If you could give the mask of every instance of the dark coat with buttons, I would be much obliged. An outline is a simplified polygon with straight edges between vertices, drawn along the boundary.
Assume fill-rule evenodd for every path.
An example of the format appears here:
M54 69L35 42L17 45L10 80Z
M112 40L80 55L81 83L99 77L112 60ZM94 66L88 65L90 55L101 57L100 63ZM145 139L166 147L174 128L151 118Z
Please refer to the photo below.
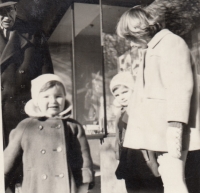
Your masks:
M10 141L4 152L4 170L8 180L15 168L16 161L22 158L24 175L22 186L22 193L76 193L76 187L80 187L84 183L89 183L93 181L92 168L92 161L88 143L82 126L73 119L66 119L66 120L51 118L27 118L18 124L17 128L11 131L10 136ZM68 181L71 190L68 192Z
M0 33L0 53L1 75L2 106L4 138L4 146L8 145L8 137L11 130L22 120L28 116L24 112L24 106L27 101L31 98L30 90L31 86L31 80L44 73L53 73L53 67L46 40L41 33L37 33L36 27L25 23L18 19L17 18L15 25L13 29L10 33L9 40L5 39L1 30Z

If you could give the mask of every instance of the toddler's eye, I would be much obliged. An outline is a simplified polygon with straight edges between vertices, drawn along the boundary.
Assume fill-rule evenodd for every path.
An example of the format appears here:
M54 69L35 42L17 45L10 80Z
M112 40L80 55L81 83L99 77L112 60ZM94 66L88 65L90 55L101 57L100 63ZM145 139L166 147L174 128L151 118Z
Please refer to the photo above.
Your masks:
M62 98L62 96L60 95L58 96L55 97L57 98Z

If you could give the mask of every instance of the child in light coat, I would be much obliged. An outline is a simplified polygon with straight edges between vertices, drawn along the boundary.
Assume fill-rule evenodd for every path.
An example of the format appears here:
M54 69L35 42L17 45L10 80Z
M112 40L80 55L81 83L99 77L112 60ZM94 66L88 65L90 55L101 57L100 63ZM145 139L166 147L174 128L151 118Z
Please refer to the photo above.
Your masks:
M158 158L159 166L159 170L164 186L164 193L177 193L200 192L199 186L197 191L193 191L191 187L198 183L199 175L188 175L187 170L194 171L199 169L196 164L189 164L188 160L193 155L197 156L200 152L200 135L199 96L197 91L196 74L195 66L191 62L191 53L185 41L181 38L166 28L165 23L165 15L160 16L150 9L140 6L135 6L124 13L121 17L117 25L117 34L122 38L130 40L131 46L138 45L141 49L142 56L138 71L136 83L135 92L131 100L130 105L129 120L127 126L127 130L123 146L134 149L146 149L154 151L160 154Z
M4 172L7 184L12 172L15 168L17 161L22 157L23 165L23 174L22 193L42 193L46 192L51 193L75 193L79 192L86 193L88 188L88 184L93 181L92 159L91 158L89 146L82 126L76 121L69 118L69 112L71 107L67 107L66 96L66 91L63 82L57 75L51 74L44 74L31 81L32 85L31 91L32 99L25 105L25 111L30 117L20 122L16 128L11 132L8 146L4 152Z
M115 149L116 157L119 161L118 167L116 171L116 175L117 179L125 179L126 187L128 193L139 192L137 191L141 190L146 193L150 190L155 190L156 193L159 189L161 192L163 188L162 183L160 176L158 172L158 164L156 161L156 155L153 151L141 150L136 150L123 147L124 136L125 136L128 118L127 109L131 95L133 94L134 86L134 82L133 75L129 72L120 72L112 78L110 84L110 88L111 92L115 98L113 103L116 108L116 138Z

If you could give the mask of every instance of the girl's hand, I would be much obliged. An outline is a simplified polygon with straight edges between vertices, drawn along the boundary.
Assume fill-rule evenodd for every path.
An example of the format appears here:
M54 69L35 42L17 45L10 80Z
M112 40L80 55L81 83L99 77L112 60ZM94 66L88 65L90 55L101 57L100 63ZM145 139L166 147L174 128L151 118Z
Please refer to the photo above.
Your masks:
M187 151L183 151L182 154L181 159L179 159L172 157L169 153L165 153L165 154L159 156L157 160L160 166L159 166L158 170L161 176L163 182L164 190L165 193L188 193L187 187L185 181L185 162L187 154Z

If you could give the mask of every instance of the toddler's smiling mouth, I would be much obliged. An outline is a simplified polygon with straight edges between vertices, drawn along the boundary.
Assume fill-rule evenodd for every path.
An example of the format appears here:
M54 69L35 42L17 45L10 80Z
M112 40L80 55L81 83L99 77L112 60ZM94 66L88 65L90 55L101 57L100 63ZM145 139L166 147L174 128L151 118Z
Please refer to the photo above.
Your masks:
M58 106L50 106L47 108L52 109L58 109Z

